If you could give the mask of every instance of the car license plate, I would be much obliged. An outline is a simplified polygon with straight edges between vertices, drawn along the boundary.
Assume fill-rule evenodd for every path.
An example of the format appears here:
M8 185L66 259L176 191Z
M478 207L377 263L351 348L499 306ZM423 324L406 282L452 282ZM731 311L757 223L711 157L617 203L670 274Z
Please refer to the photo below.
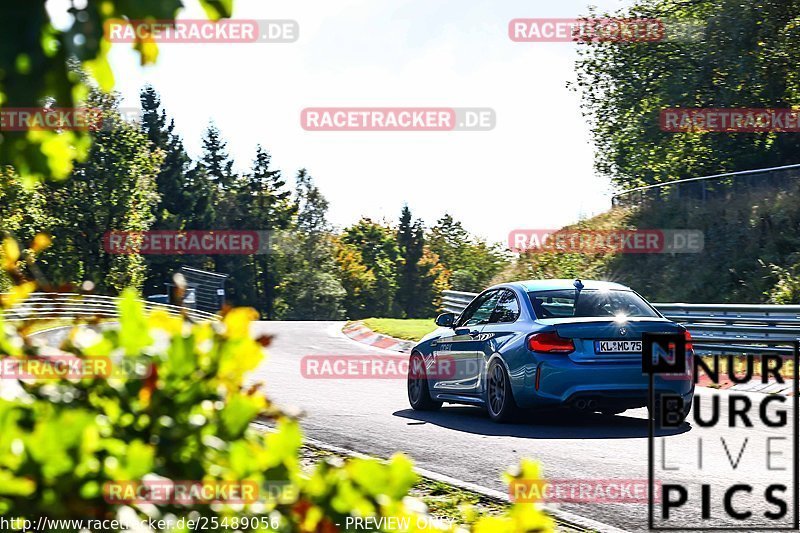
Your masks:
M640 353L642 350L642 341L623 341L616 340L612 341L595 341L595 349L596 353Z

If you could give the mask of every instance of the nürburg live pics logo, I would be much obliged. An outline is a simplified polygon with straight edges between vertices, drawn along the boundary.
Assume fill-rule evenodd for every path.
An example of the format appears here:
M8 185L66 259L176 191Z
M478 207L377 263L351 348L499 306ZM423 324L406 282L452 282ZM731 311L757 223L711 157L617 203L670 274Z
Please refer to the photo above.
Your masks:
M683 333L643 333L642 369L649 377L649 485L648 526L651 530L674 531L798 531L798 452L800 440L798 430L798 356L800 341L776 338L767 345L761 340L714 338L701 345L703 336L688 340ZM730 389L721 389L722 384L734 384ZM696 387L698 381L706 386Z

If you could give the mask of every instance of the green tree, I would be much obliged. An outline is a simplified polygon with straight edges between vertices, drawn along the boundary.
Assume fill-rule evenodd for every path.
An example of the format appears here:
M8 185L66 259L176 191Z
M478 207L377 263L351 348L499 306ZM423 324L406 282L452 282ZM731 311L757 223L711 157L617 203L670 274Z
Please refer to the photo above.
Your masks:
M48 201L46 205L54 224L49 229L53 237L53 247L42 255L41 264L49 279L57 282L80 283L86 280L91 281L100 292L117 293L127 287L141 287L144 281L146 268L143 256L136 254L112 254L105 249L104 238L109 231L138 232L149 230L154 219L152 209L158 200L156 178L164 153L153 147L138 125L126 122L119 113L117 96L94 91L89 100L94 107L103 110L103 128L93 133L93 144L87 161L76 166L71 179L61 182L47 184Z
M369 316L384 317L397 317L401 316L401 311L395 300L398 289L398 266L401 261L401 256L398 248L396 232L391 228L373 221L367 218L362 218L355 224L345 229L341 237L343 242L353 246L359 251L364 263L375 278L374 289L366 296L365 311Z
M428 244L432 251L437 254L441 262L448 266L451 270L462 267L466 261L466 245L472 236L465 230L460 222L455 220L450 214L444 214L430 230L427 239Z
M202 228L208 230L235 230L248 229L250 201L248 187L246 178L233 170L234 162L227 150L227 144L222 137L221 133L215 125L209 124L203 139L203 152L198 165L202 170L202 175L211 190L211 198L213 227ZM215 271L230 275L227 287L227 298L237 305L257 306L256 276L253 257L242 255L211 254Z
M347 294L344 302L347 318L352 319L367 318L368 301L375 288L375 274L364 264L362 254L356 246L342 242L341 238L335 239L336 263L339 269L338 277Z
M418 268L420 275L418 286L418 292L419 302L416 311L418 315L415 316L425 318L432 317L441 310L442 296L442 291L450 289L450 279L451 273L439 260L438 256L426 246L418 263Z
M281 316L287 319L303 319L324 320L341 319L344 315L343 300L347 294L337 276L337 267L334 260L334 245L327 217L328 202L305 169L301 169L296 176L295 202L298 207L294 232L285 232L276 252L280 256L275 259L286 274L279 286Z
M211 182L215 184L218 190L222 190L231 188L237 177L233 170L233 161L227 151L227 144L222 138L219 129L212 123L207 128L202 142L203 146L203 154L201 159L201 163L206 172L206 176Z
M438 256L440 261L451 273L449 278L452 290L475 292L482 290L491 284L491 280L508 265L510 260L507 253L497 244L491 244L472 235L464 229L461 223L446 213L429 231L427 242L431 251Z
M664 20L667 38L659 42L625 43L604 42L579 45L576 89L582 93L584 114L590 119L594 139L597 171L622 188L724 172L796 163L800 144L798 136L785 133L730 133L708 132L676 133L661 131L660 112L667 108L787 108L796 104L800 95L800 80L795 67L800 56L798 48L800 5L797 1L773 0L742 2L735 0L701 0L690 2L674 0L639 0L616 16ZM699 25L700 31L688 34L672 36L680 24Z
M0 167L0 203L3 207L0 211L0 237L13 236L18 242L30 243L43 228L48 228L54 225L46 205L46 197L43 183L35 182L27 186L23 183L23 179L16 173L12 167ZM0 292L6 292L12 287L12 281L4 273L0 273Z
M149 85L142 89L140 96L142 111L142 128L152 144L164 152L164 159L156 180L160 197L155 210L154 229L182 229L188 220L192 219L196 200L188 182L191 161L185 150L182 139L175 131L175 122L167 117L166 111L162 108L159 95L153 87Z
M152 230L183 230L196 227L203 229L202 223L208 219L210 205L202 200L210 195L208 181L197 177L197 171L191 168L191 160L185 150L182 139L175 131L174 121L168 118L166 111L162 108L159 95L153 87L148 85L139 93L142 109L142 127L150 142L164 153L164 160L160 168L156 181L159 197L158 203L153 206L154 219ZM145 295L164 292L164 284L171 279L171 275L185 265L200 267L207 258L203 256L164 254L145 255L147 266L147 280L144 290Z
M287 187L280 170L271 168L271 154L259 145L257 149L251 172L245 176L246 180L243 186L244 201L248 208L246 216L250 229L270 232L270 241L276 241L290 227L297 208L291 197L291 193ZM277 297L277 290L281 277L287 273L280 271L281 263L275 257L271 244L269 252L255 256L252 260L258 283L258 307L267 319L275 319L275 301Z
M768 268L777 279L776 284L765 293L768 298L768 303L784 305L797 304L800 300L800 263L796 262L787 268L782 267L774 264L766 265L762 261L762 267Z
M401 258L398 268L398 275L396 300L406 317L415 318L421 317L422 309L424 305L421 293L421 274L419 263L423 256L424 244L424 226L421 220L412 221L411 210L404 204L401 214L397 231L397 242Z

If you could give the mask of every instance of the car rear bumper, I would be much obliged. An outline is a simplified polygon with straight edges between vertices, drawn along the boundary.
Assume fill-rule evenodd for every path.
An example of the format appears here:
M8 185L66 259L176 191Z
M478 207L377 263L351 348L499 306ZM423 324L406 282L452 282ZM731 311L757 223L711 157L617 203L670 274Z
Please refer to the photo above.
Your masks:
M582 364L563 357L540 361L527 375L531 377L523 383L518 382L514 390L515 399L520 407L553 406L572 406L581 400L591 402L599 408L630 408L643 407L648 404L649 378L642 373L641 363L636 364L588 363ZM689 376L667 379L656 375L654 379L655 394L666 393L682 395L685 403L691 401L695 386Z

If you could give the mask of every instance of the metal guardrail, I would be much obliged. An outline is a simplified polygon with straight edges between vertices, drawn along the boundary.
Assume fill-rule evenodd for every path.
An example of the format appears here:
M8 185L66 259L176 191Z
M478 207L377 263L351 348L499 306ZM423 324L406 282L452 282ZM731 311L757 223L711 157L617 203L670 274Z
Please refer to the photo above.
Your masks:
M443 292L442 303L442 307L444 311L453 312L459 315L466 307L477 295L477 293L444 290Z
M651 184L618 192L612 196L612 206L634 206L649 202L657 201L671 195L680 200L697 200L701 202L715 198L722 198L763 187L784 188L797 185L800 180L800 163L783 166L724 173Z
M32 293L26 300L4 311L4 320L30 320L88 318L92 317L105 318L119 318L117 306L119 299L115 297L69 293ZM171 305L142 301L147 311L161 310L173 315L183 315L194 321L220 321L220 316L212 313Z
M792 348L775 345L800 339L800 305L705 304L655 303L652 305L667 318L685 326L691 333L695 350L699 353L747 353L762 354L771 353L792 356ZM443 291L443 310L460 314L469 303L478 294L454 291ZM737 341L758 341L758 345L738 345Z

